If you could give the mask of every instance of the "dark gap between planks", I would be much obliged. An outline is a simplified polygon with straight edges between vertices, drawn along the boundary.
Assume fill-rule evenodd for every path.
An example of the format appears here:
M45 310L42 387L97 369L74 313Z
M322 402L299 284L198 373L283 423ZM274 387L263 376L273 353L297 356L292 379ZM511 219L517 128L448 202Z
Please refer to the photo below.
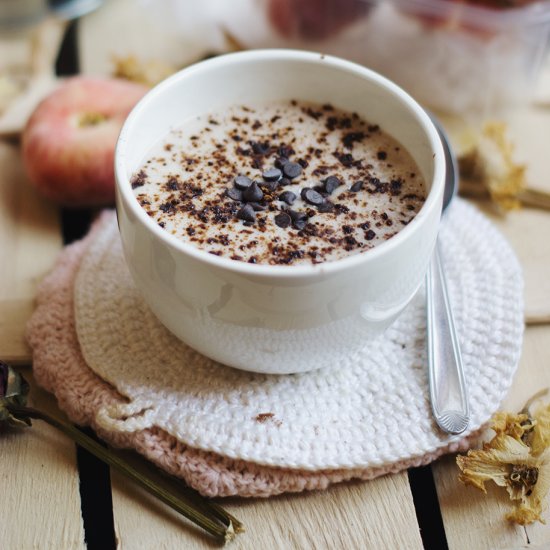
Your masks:
M77 445L77 464L79 475L79 484L81 503L81 512L83 521L85 542L88 550L116 550L117 546L114 525L112 498L109 466L84 449ZM82 431L103 445L91 429L83 427Z
M109 467L90 453L77 445L77 463L81 504L81 511L83 522L85 540L88 550L115 550L116 548L110 475ZM77 46L77 22L73 21L68 26L55 65L56 75L61 76L70 76L79 73L79 64ZM78 209L64 209L61 213L61 221L63 240L64 244L68 244L83 237L89 230L92 217L90 210ZM91 429L85 428L83 432L99 441Z
M408 469L408 476L412 494L417 519L423 544L425 550L448 550L448 546L442 517L432 470L430 465L414 468Z

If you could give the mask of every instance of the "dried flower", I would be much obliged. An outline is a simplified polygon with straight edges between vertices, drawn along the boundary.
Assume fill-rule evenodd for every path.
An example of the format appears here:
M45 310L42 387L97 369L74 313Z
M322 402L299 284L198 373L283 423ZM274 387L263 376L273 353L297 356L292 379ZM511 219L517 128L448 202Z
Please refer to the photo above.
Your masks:
M465 188L474 194L476 186L478 193L488 193L493 201L504 210L509 210L521 206L517 195L526 188L525 175L526 165L516 163L513 158L514 147L506 135L506 124L499 122L488 122L484 127L474 146L458 158L463 192Z
M528 405L518 414L500 412L494 415L491 428L495 433L494 437L479 450L469 450L466 456L462 455L457 456L457 463L461 471L459 478L463 483L473 486L485 492L485 482L491 480L498 485L506 488L510 498L514 504L514 510L505 517L509 520L524 525L538 521L545 523L541 516L544 506L544 500L550 488L550 405L539 406L530 414Z
M528 187L526 179L526 165L517 162L514 158L514 146L507 134L507 127L505 123L493 121L485 124L480 134L467 140L473 142L458 159L460 174L460 194L471 197L489 197L499 210L506 211L518 208L523 205L543 209L550 210L550 194L542 189L536 189Z
M10 405L22 406L26 405L29 386L22 376L17 372L12 369L5 363L0 360L0 425L6 424L13 427L30 426L31 424L30 419L26 418L19 418L12 414L9 408Z

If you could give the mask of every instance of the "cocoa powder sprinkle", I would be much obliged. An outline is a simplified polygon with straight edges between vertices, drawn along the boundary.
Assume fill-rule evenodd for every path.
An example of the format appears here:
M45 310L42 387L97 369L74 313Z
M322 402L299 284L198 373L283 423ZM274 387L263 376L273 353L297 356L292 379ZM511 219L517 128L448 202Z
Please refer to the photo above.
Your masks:
M315 105L292 100L273 104L235 107L198 118L192 126L175 129L143 162L130 181L140 205L165 230L213 254L252 264L294 265L300 263L315 264L366 251L394 235L395 228L407 225L424 203L424 184L418 169L406 151L374 124L365 121L356 113L345 113L328 104ZM391 165L386 164L387 151L392 151Z

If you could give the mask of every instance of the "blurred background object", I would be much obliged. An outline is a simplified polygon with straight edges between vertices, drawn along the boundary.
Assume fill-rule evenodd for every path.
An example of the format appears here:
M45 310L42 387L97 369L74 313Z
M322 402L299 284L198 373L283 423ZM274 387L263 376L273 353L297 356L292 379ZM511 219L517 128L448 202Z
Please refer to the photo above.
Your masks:
M267 10L269 19L277 30L284 36L292 38L297 36L308 40L323 39L337 32L369 12L372 6L370 2L359 0L271 0L268 4Z
M550 0L238 0L108 0L1 0L0 4L0 38L7 35L1 30L24 22L32 28L31 22L80 16L104 4L105 8L86 16L87 20L101 20L102 38L87 30L95 28L93 24L79 26L80 71L93 75L111 74L152 85L174 72L208 55L239 49L280 47L305 49L336 55L365 65L395 81L423 105L441 115L457 116L481 129L483 121L502 117L535 99L539 103L550 102L550 81L542 70L547 59L550 34ZM12 61L9 79L0 73L0 111L21 91L21 77ZM537 85L546 78L549 83L544 96Z
M92 11L97 8L102 4L103 0L0 0L0 31L11 31L23 28L38 23L49 16L54 15L64 19L72 19L83 15Z
M550 26L550 1L508 0L235 0L229 3L222 0L210 0L221 28L243 47L294 47L322 51L357 61L389 77L407 90L418 100L430 108L459 115L490 116L530 101L543 61L547 55Z

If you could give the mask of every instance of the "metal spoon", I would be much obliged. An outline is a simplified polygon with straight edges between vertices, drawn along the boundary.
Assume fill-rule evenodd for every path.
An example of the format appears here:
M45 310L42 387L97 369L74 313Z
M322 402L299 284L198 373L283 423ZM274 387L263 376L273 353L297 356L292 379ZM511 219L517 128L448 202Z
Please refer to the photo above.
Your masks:
M433 414L436 422L443 431L453 434L460 434L467 428L470 418L469 404L465 385L462 359L444 272L440 258L438 241L436 244L426 277L427 311L427 344L430 397ZM437 121L432 119L440 135L444 149L447 168L443 205L443 214L456 193L458 185L458 176L457 163L447 136Z

